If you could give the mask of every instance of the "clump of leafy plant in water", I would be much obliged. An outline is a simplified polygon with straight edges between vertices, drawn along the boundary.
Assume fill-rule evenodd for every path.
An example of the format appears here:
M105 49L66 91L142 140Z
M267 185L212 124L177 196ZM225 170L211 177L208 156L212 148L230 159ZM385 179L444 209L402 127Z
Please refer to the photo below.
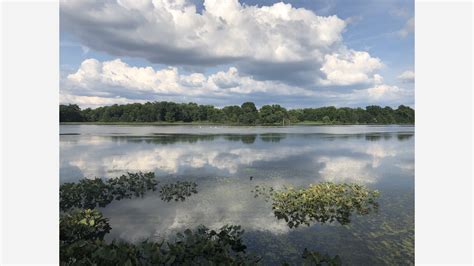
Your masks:
M197 265L241 265L256 264L260 259L245 253L246 247L242 242L241 236L244 232L240 226L228 225L224 226L217 231L201 226L194 231L187 229L182 233L178 233L175 240L171 242L167 241L157 242L144 241L138 244L116 241L108 243L104 241L104 237L111 229L106 218L97 210L75 210L69 213L62 214L60 218L60 255L61 265Z
M361 215L365 215L378 210L378 204L375 200L379 197L379 192L370 190L364 186L355 184L338 184L326 182L325 183L313 184L307 188L297 189L291 187L280 191L277 191L272 188L267 188L260 186L256 186L255 191L255 197L262 196L267 200L271 201L274 214L278 219L284 219L290 228L297 227L302 224L309 226L311 222L328 223L336 221L343 225L350 223L350 218L353 212Z
M316 266L322 265L335 266L342 265L342 262L339 256L337 255L333 257L328 254L322 254L318 252L312 251L310 251L306 248L305 248L302 255L303 260L303 265L318 265Z
M75 242L81 240L102 240L106 234L110 232L111 228L108 221L109 220L101 215L103 214L96 210L86 209L84 210L76 209L72 211L67 213L62 213L60 217L60 238L61 244L66 244Z
M104 207L111 203L114 200L129 199L135 197L143 197L148 190L155 191L158 183L153 172L144 173L138 172L140 173L128 173L119 177L105 180L97 178L95 179L83 179L76 183L65 183L60 186L60 207L61 211L66 211L73 208L90 209L98 207Z
M148 240L136 244L119 241L105 242L104 237L111 229L107 218L103 217L101 213L93 208L98 207L104 207L114 200L136 197L143 197L146 192L150 190L155 191L158 183L153 173L129 173L116 178L107 180L97 179L85 179L75 183L67 183L62 185L60 189L60 206L62 212L60 218L60 257L61 265L252 265L259 264L260 258L247 254L241 237L244 232L240 226L226 225L217 231L201 226L194 230L187 229L182 233L178 233L174 241L153 242ZM165 201L178 201L197 193L197 184L193 182L183 181L161 186L160 193L161 199ZM334 257L305 250L303 254L304 263L312 265L340 265L338 256ZM256 186L256 196L263 195L274 202L282 199L284 194L273 189Z
M160 189L160 196L163 201L167 201L168 202L174 199L176 201L183 201L188 197L192 195L197 193L197 185L195 182L183 181L178 181L175 183L162 185Z

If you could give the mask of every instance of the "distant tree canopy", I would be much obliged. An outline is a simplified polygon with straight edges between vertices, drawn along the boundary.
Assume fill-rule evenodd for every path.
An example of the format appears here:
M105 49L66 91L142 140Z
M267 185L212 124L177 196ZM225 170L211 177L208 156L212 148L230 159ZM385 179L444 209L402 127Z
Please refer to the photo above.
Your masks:
M106 106L93 109L89 108L82 110L76 104L60 105L60 122L206 122L251 125L262 125L283 124L305 122L317 122L327 124L414 124L414 110L407 106L401 105L396 109L387 106L383 107L374 105L364 108L350 108L346 107L338 108L333 106L316 108L286 109L279 105L264 105L258 110L253 102L246 102L241 105L227 106L221 109L215 107L211 105L199 105L195 103L178 103L161 101L163 102L153 102Z
M63 122L80 122L84 121L83 116L83 115L79 106L77 105L72 104L68 105L60 105L60 121Z

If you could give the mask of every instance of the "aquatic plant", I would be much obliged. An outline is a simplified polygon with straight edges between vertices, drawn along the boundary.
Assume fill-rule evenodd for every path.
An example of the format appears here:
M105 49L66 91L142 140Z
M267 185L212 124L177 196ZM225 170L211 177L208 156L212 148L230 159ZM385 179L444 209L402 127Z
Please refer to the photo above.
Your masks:
M163 201L167 201L168 202L174 199L174 201L183 201L188 197L194 194L198 193L197 190L197 185L195 182L183 181L177 181L176 183L166 184L161 186L160 189L160 197Z
M254 191L255 197L262 196L268 201L272 201L272 210L277 219L284 219L290 228L297 227L304 224L309 226L311 222L328 223L336 221L343 225L350 223L350 218L353 212L361 215L365 215L378 210L378 204L376 200L379 195L378 191L372 191L364 186L355 184L338 184L327 182L312 185L307 188L297 189L290 187L279 191L261 186L256 186Z
M102 213L96 210L86 209L84 210L76 209L67 213L62 213L60 216L60 241L62 245L73 243L80 240L102 240L106 234L110 232L111 228L107 218L103 217Z
M101 179L85 179L75 183L67 183L61 186L60 193L60 204L62 212L60 216L60 265L259 265L261 258L246 253L246 247L241 239L244 232L239 225L226 225L218 230L211 230L202 225L193 230L187 229L177 234L174 240L162 240L158 242L146 240L139 243L132 243L114 240L110 242L104 240L105 236L110 232L111 228L107 220L95 207L104 207L114 200L136 197L143 197L148 190L156 190L157 182L153 173L130 173L105 181ZM189 181L179 181L161 186L160 191L161 199L167 201L183 201L197 191L197 184ZM302 256L305 265L340 265L340 260L338 256L334 257L305 249ZM287 191L276 191L272 188L256 186L256 196L265 195L273 201L274 207L285 202L285 196L295 194L297 190L291 189ZM300 224L295 221L295 227Z
M60 211L66 211L73 208L90 209L98 207L104 207L111 203L114 200L129 199L135 197L143 197L147 191L155 191L158 183L153 172L144 173L140 172L136 173L128 173L119 177L105 180L99 178L91 179L82 179L77 183L65 183L60 186Z
M306 247L303 252L302 257L304 260L303 265L309 265L322 266L320 265L337 266L342 265L342 262L339 256L337 255L333 257L326 253L327 254L322 254L318 252L314 251L309 251Z
M225 225L217 231L201 226L193 231L189 229L177 234L175 241L167 241L155 242L147 240L136 244L119 241L105 242L104 237L111 229L106 218L103 218L101 213L96 210L75 210L70 213L62 215L60 221L60 257L61 265L246 265L259 263L259 258L245 253L246 246L242 242L241 236L244 232L240 226L230 225Z

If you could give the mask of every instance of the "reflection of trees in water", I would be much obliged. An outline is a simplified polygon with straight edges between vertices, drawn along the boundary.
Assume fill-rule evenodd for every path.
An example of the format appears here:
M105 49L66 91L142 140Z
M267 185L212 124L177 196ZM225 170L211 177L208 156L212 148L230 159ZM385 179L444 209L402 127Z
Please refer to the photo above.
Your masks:
M253 144L258 136L260 136L260 139L265 142L278 142L285 138L285 134L275 134L271 133L269 134L226 134L204 135L182 134L175 134L152 136L111 136L112 140L116 141L141 142L155 144L161 144L190 143L190 144L195 143L202 141L213 141L217 139L224 139L228 141L241 142L245 144Z
M179 143L187 143L191 144L206 141L213 141L219 139L235 142L241 142L245 144L253 144L258 136L261 141L266 142L277 143L291 135L296 135L294 134L280 133L264 133L260 134L160 134L145 136L109 136L113 141L120 142L145 143L150 144L159 144L163 145ZM368 141L390 140L396 135L397 139L401 141L411 139L414 134L410 132L392 133L385 133L380 133L348 134L311 133L307 134L296 134L301 138L305 139L324 138L325 140L348 139L359 139L363 138Z
M414 134L410 132L390 133L392 132L382 132L380 133L374 133L352 134L328 134L324 133L308 134L301 134L301 137L309 139L314 138L323 138L330 141L335 140L363 139L368 141L372 141L391 140L395 135L399 141L407 140L412 138Z
M208 135L186 134L170 134L166 135L146 136L112 136L110 137L113 141L120 142L145 143L150 144L158 144L163 145L181 143L191 144L204 141L213 141L219 139L224 139L228 141L239 141L245 144L250 144L254 143L257 137L257 134L222 134Z
M270 142L277 143L286 138L286 134L276 133L266 133L264 134L260 134L260 139L264 142Z
M414 134L397 134L397 139L400 141L411 140L409 139L413 138Z
M399 141L402 141L411 139L414 135L413 133L405 133L401 132L399 133L384 133L370 134L366 134L365 137L366 140L371 141L388 140L392 139L392 137L396 136Z
M224 135L224 139L230 141L239 141L245 144L252 144L255 142L257 135L255 134L243 134L245 135L237 134L227 134L229 135Z
M383 135L377 134L368 134L370 135L365 135L365 139L368 141L378 141L382 139L382 138L386 140L391 138L391 136L389 135L384 137Z
M164 145L170 144L181 143L187 143L191 144L196 143L200 141L212 141L216 139L217 135L205 135L183 134L170 134L166 135L144 136L112 136L110 137L113 141L122 142L120 141L136 143L159 144Z

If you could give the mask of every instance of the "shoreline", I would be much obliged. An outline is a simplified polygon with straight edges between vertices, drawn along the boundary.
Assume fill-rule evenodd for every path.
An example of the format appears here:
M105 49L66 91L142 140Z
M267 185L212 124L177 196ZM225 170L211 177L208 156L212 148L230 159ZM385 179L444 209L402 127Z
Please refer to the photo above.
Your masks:
M415 124L360 124L346 123L348 124L340 123L327 123L319 122L307 121L305 122L291 123L283 125L281 124L262 124L252 125L240 124L224 123L202 122L60 122L59 125L119 125L142 126L167 126L184 125L207 126L213 125L218 126L229 126L252 127L271 127L294 126L415 126Z

